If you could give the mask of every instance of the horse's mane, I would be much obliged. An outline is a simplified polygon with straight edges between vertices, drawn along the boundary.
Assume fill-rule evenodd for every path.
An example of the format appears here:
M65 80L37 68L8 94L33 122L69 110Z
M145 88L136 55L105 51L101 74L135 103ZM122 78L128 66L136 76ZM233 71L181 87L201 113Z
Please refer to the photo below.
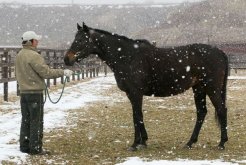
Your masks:
M91 29L94 30L96 32L107 35L118 38L128 41L136 43L143 43L148 45L152 45L153 46L148 40L144 39L137 39L135 40L122 35L119 35L115 33L111 33L107 31L99 29Z

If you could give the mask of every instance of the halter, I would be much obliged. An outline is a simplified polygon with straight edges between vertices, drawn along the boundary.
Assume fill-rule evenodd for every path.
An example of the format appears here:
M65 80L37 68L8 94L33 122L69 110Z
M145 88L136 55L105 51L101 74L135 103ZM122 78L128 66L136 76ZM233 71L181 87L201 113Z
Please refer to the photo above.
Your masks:
M67 55L69 59L70 54L71 56L72 54L76 62L80 62L81 60L80 58L79 60L79 55L80 51L78 52L75 51L70 49L68 52L68 55ZM71 51L71 55L70 53ZM75 52L76 52L76 53L75 54Z
M80 52L77 52L75 55L74 53L75 61L79 63L79 62L83 60L80 58L79 57Z

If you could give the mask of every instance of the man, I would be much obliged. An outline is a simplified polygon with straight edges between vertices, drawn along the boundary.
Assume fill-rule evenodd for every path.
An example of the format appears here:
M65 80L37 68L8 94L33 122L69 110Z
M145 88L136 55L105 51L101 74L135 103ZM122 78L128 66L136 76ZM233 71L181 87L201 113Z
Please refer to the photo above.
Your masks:
M22 116L20 134L20 151L26 153L33 155L40 154L38 155L49 154L42 149L43 127L43 105L44 107L43 98L43 92L45 89L45 79L50 78L57 78L63 76L69 77L73 72L67 69L64 70L60 69L52 69L45 63L44 59L37 51L38 42L41 38L41 36L32 31L26 31L22 36L22 45L23 47L17 55L15 62L15 66L16 78L19 85L20 95L21 110Z

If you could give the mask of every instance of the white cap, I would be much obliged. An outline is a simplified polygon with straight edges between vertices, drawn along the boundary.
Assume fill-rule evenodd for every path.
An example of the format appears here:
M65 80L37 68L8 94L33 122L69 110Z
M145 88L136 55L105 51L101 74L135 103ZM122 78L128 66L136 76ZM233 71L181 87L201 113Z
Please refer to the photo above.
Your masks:
M43 37L41 35L37 35L34 31L28 31L24 33L23 32L22 39L24 41L28 41L32 39L39 40Z

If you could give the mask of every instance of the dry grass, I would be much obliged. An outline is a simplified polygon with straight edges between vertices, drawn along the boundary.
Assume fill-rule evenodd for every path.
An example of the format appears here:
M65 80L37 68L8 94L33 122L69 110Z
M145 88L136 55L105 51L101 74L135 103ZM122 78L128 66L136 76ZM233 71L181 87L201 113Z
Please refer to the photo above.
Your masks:
M232 162L236 160L245 160L246 136L245 126L246 120L245 102L246 94L246 80L230 80L228 86L228 128L229 140L224 151L217 150L217 146L220 139L220 133L214 119L214 109L208 100L208 113L200 134L198 143L194 145L192 150L183 149L183 147L189 139L194 127L196 116L192 91L190 90L183 94L173 97L163 98L145 97L143 107L145 125L149 135L148 146L146 149L134 152L126 151L133 141L133 127L131 106L125 95L115 87L110 89L105 92L105 96L113 96L114 99L110 101L93 103L83 108L70 111L69 116L66 121L69 127L64 128L57 128L44 135L44 147L51 151L53 155L45 156L28 156L28 164L84 164L89 165L100 164L113 164L121 162L127 157L136 156L152 160L165 159L171 160L180 159L221 159ZM3 164L11 164L8 161Z

